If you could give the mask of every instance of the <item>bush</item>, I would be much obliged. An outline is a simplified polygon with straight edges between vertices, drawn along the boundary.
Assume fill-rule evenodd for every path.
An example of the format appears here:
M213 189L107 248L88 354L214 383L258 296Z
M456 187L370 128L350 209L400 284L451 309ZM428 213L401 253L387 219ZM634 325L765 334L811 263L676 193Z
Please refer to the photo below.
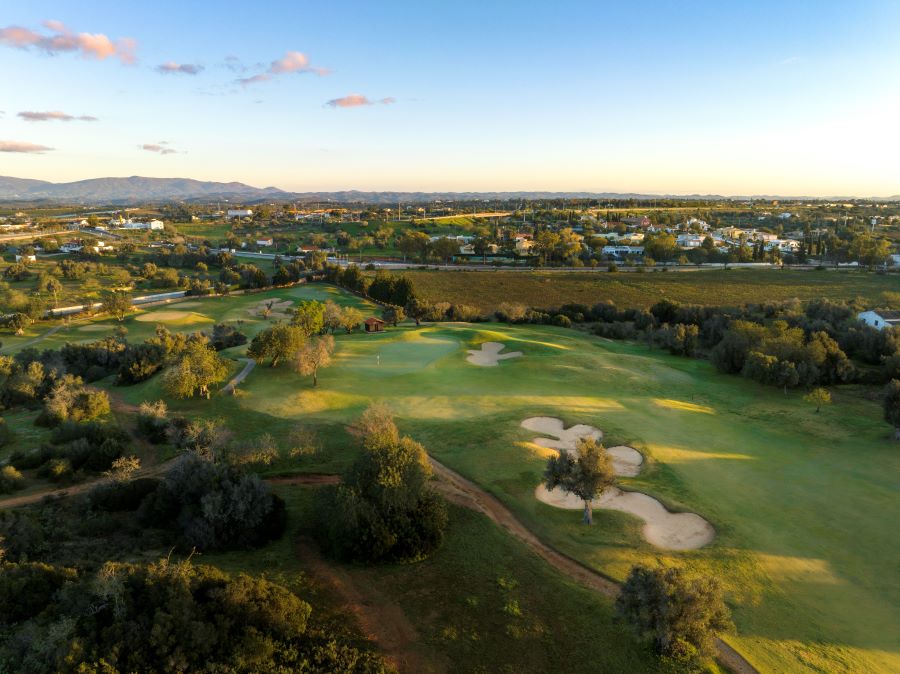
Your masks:
M559 327L570 328L573 322L566 316L562 314L557 314L552 317L551 324Z
M156 491L160 483L160 479L152 478L139 478L123 482L112 481L101 484L93 488L88 495L88 504L90 509L108 512L136 511L144 499Z
M355 649L334 626L310 628L311 606L284 587L263 579L242 574L232 578L216 568L161 560L148 566L108 562L94 572L78 574L75 570L34 563L6 564L0 578L0 622L6 637L0 645L0 662L17 664L14 671L29 672L219 672L340 672L344 674L374 674L389 671L377 655Z
M431 471L424 448L410 438L401 437L387 409L371 408L361 419L364 453L344 476L341 485L323 490L319 495L318 531L326 548L338 558L369 562L422 559L440 545L447 522L446 504L427 484Z
M167 433L170 423L167 417L168 411L165 401L160 400L155 402L142 402L139 408L137 419L137 429L143 435L152 443L157 444L167 441Z
M206 458L194 453L186 453L179 458L157 489L147 495L138 510L138 518L142 525L177 529L184 549L215 550L257 547L283 534L285 522L283 505L270 494L267 486L257 475L245 473L237 467Z
M702 661L712 658L715 653L715 635L732 628L729 612L723 601L721 584L714 578L687 578L681 569L651 569L636 565L631 571L616 602L616 612L628 622L640 637L652 642L658 653L682 662Z
M11 465L5 465L0 471L0 493L6 494L23 488L25 480L21 472Z

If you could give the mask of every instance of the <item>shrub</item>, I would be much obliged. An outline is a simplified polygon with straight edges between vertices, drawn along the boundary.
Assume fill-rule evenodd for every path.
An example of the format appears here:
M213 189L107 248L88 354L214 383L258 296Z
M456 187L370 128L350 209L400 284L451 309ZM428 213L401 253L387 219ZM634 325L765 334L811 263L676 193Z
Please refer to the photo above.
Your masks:
M151 442L155 444L164 443L167 439L167 431L170 424L167 416L168 412L166 403L162 400L152 402L142 402L139 408L137 419L137 430Z
M566 316L562 314L557 314L552 317L551 324L559 327L570 328L573 322Z
M6 423L4 419L0 418L0 448L1 448L9 444L14 440L15 436L13 432Z
M25 480L21 472L11 465L5 465L0 471L0 493L9 493L23 488Z
M401 437L388 411L382 408L370 408L360 421L364 452L344 476L341 485L323 490L319 496L318 531L327 549L339 558L370 562L422 559L440 545L447 522L446 503L426 484L432 472L423 447L408 437Z
M136 511L143 500L157 489L160 483L160 479L144 477L123 482L113 481L103 483L93 488L88 495L88 504L90 509L108 512L131 511Z
M710 659L715 653L715 635L732 628L729 612L723 601L721 584L714 578L687 578L679 568L651 569L636 565L631 571L616 602L616 612L628 622L639 636L652 642L659 654L684 662Z

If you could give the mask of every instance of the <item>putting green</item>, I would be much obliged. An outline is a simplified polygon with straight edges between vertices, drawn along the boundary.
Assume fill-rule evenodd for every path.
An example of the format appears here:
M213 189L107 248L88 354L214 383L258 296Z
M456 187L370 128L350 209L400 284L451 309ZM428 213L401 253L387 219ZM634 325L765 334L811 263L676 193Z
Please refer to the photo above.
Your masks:
M725 582L739 632L731 640L761 671L895 671L900 669L900 573L892 562L900 556L900 536L892 523L900 519L896 477L900 472L900 459L877 405L848 389L834 391L835 404L817 416L796 391L789 395L734 377L719 375L707 363L650 352L643 346L604 342L574 331L549 327L448 324L437 327L391 330L379 335L338 335L334 366L320 372L318 389L286 368L257 368L244 383L245 396L232 401L247 433L279 424L351 422L371 401L386 401L396 412L402 429L424 443L435 456L495 493L547 542L616 578L623 579L633 563L672 564L719 576ZM658 550L642 539L642 520L620 512L597 510L595 527L582 527L578 514L550 507L533 499L546 460L531 431L519 427L522 418L556 416L568 427L581 422L605 430L607 445L635 445L647 459L638 477L621 479L624 487L649 494L671 512L695 512L715 527L716 540L701 549L681 552ZM487 341L501 342L525 355L505 367L470 367L465 352Z

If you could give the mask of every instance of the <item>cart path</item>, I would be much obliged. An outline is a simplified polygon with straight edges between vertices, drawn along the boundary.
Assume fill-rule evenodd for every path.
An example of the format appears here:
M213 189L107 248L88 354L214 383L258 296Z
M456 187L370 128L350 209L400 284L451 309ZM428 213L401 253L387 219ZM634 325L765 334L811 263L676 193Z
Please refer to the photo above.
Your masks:
M238 358L237 360L244 362L245 364L243 369L221 389L222 392L228 394L233 394L237 386L244 381L244 380L256 366L256 361L249 358Z

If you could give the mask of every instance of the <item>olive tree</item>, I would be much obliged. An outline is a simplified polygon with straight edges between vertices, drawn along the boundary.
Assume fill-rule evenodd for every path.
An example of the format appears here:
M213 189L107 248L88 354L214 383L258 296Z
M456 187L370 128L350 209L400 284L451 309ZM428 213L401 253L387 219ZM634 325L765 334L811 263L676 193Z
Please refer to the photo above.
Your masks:
M592 500L601 495L603 491L615 481L612 462L605 448L593 438L583 438L578 444L575 452L562 451L556 456L550 457L545 471L544 482L547 488L552 490L557 487L582 499L584 503L583 523L593 525Z

